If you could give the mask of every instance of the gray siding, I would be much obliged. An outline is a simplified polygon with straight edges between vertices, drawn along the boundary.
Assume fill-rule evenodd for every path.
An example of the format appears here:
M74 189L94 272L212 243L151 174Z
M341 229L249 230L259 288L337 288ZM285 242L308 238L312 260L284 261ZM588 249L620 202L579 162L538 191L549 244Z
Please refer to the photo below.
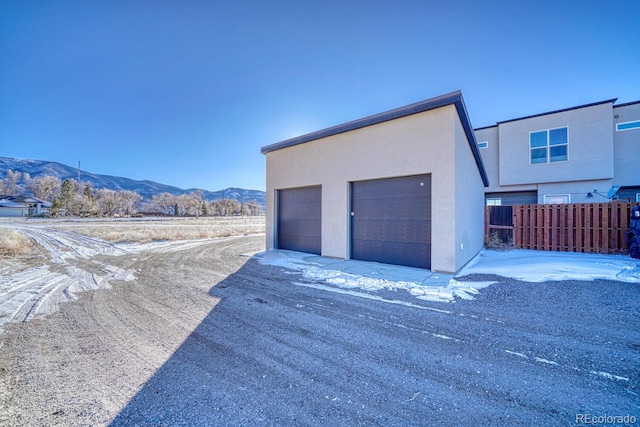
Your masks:
M488 193L484 194L486 199L493 198L497 198L501 199L501 205L530 204L534 204L538 203L538 198L537 191L524 191L520 192L510 192Z
M614 124L613 128L615 161L614 162L615 171L613 183L620 186L640 185L640 129L617 131ZM613 108L613 113L619 117L614 118L615 123L622 123L640 120L640 103L635 103Z
M609 179L613 178L614 168L613 136L611 130L613 125L612 104L607 103L588 107L499 124L500 151L499 156L499 177L501 186L570 181ZM539 164L530 164L529 136L531 132L568 126L568 161Z

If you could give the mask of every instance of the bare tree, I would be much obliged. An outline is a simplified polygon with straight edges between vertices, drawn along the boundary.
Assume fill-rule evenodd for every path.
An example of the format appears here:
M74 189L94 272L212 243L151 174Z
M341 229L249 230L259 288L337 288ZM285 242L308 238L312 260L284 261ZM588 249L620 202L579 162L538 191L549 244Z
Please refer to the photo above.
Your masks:
M160 211L168 215L176 215L175 209L176 201L176 196L166 192L160 194L152 196L152 203L158 207Z
M221 208L222 206L220 202L221 199L217 199L210 202L209 201L208 207L208 211L210 215L217 216L221 216L222 214L222 210Z
M185 214L198 217L204 213L206 213L206 201L204 200L204 196L203 191L200 190L178 197L180 203L184 208Z
M248 202L247 202L245 207L248 212L248 215L254 216L258 216L263 214L263 210L261 205L256 201L250 201Z
M24 187L19 184L22 178L22 173L18 171L7 170L5 178L2 181L2 192L6 195L12 196L16 196L24 192Z
M101 215L102 214L108 216L114 216L120 207L119 199L116 191L108 189L100 189L97 191L96 198Z
M28 185L31 192L33 193L34 197L51 202L57 197L60 192L62 183L59 177L53 176L43 175L28 180Z
M209 204L209 210L211 214L223 216L240 215L242 206L240 202L235 199L230 199L217 199L213 201Z
M122 210L125 215L132 215L136 213L138 204L143 200L142 196L135 192L126 190L122 190L117 192L120 202L120 206Z

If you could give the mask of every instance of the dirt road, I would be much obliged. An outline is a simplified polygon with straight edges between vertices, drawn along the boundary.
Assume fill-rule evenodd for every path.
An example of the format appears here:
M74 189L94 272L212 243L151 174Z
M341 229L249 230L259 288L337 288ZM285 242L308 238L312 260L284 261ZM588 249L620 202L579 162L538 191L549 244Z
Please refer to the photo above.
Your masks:
M67 275L69 265L102 278L106 271L126 272L127 281L109 277L109 287L77 293L78 300L60 305L58 311L20 323L6 323L0 353L0 425L112 425L248 425L574 425L603 416L628 417L621 424L635 424L640 418L640 311L640 284L600 280L532 283L493 277L498 283L482 290L474 300L458 300L454 303L422 301L404 291L351 292L303 278L301 273L263 264L242 255L263 249L263 235L213 240L98 249L89 255L79 242L58 245L46 267Z
M32 260L33 265L22 265L18 274L5 275L5 290L20 280L29 297L15 297L11 320L27 323L5 323L0 352L0 425L96 425L108 423L126 404L155 371L160 368L219 301L207 293L216 283L239 269L248 258L240 255L245 252L255 252L263 247L263 236L144 245L135 251L65 232L22 227L22 231L45 249L45 259Z

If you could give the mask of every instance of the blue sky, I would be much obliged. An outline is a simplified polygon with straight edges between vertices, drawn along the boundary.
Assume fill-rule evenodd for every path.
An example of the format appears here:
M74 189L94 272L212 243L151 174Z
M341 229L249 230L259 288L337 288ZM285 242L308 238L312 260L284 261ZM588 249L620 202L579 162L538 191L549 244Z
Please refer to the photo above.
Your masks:
M151 180L180 187L215 190L233 186L264 190L265 159L259 147L296 136L457 90L462 90L473 127L482 127L502 120L614 98L624 102L640 100L640 1L506 1L332 1L142 1L128 0L88 1L0 0L0 156L58 161L75 167L80 159L84 171Z

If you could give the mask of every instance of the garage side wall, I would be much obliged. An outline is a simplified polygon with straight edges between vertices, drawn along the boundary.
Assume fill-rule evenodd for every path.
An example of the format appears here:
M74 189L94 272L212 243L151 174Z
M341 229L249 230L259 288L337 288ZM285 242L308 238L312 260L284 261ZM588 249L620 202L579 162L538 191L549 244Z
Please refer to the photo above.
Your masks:
M455 254L455 268L451 271L458 271L482 249L484 245L484 188L481 178L462 125L458 119L456 125L455 207L456 237L453 250Z
M456 267L456 254L453 250L457 239L455 227L455 153L456 125L459 121L456 109L453 105L443 107L270 152L266 154L267 160L267 209L266 213L267 227L266 248L273 248L275 219L274 196L278 189L317 185L322 185L322 256L346 259L350 258L349 237L349 183L364 180L424 174L432 174L432 270L452 272Z

